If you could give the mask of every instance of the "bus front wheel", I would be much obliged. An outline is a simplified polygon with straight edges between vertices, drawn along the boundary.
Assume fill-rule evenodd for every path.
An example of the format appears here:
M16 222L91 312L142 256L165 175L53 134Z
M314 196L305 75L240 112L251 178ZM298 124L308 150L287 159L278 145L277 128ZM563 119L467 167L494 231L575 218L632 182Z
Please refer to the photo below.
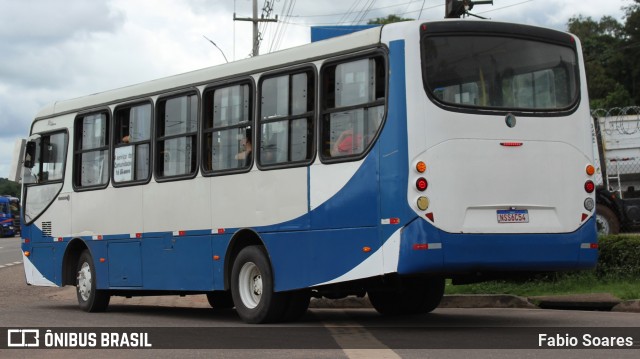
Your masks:
M422 314L431 312L439 305L444 293L445 281L443 278L404 278L399 285L388 289L371 290L367 292L372 305L381 315L395 315Z
M81 309L87 312L102 312L107 309L110 299L108 291L96 289L96 273L93 259L89 250L84 250L81 255L78 262L77 269L76 289L78 302Z
M243 321L253 324L275 322L281 320L284 314L287 300L286 293L274 293L274 284L271 266L263 246L248 246L240 251L233 264L231 276L231 289L233 301L237 312Z

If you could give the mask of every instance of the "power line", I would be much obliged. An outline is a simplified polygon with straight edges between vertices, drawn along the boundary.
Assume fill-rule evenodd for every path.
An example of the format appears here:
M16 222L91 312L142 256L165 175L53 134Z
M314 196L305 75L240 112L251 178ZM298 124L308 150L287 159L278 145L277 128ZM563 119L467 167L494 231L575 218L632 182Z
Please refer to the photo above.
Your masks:
M324 17L330 17L342 15L343 16L345 15L345 11L340 13L325 14L317 15L292 15L292 17L297 18L303 18ZM370 9L371 10L380 10L397 7L407 5L409 5L418 2L423 1L425 0L415 0L407 2L393 5L392 5L374 8ZM352 10L348 10L348 12L352 12ZM440 5L437 6L444 6L444 4ZM413 12L418 11L417 9ZM355 0L358 1L360 0Z
M314 26L330 26L341 25L341 22L328 22L318 23L304 24L304 23L288 21L286 23L294 25L309 27ZM401 13L397 13L394 15L402 16L413 13L418 13L423 10L428 10L440 7L444 7L446 5L444 4L437 5L426 7L419 9L408 11ZM375 17L364 19L367 20L372 20L376 19ZM284 21L280 19L278 20L284 22ZM533 0L528 0L531 1Z
M376 0L371 0L367 8L365 10L364 7L361 15L358 21L354 22L357 24L358 23L362 23L366 15L374 4ZM366 4L365 5L366 7Z
M338 24L342 24L347 22L347 20L351 14L355 12L357 8L361 1L362 0L355 0L351 7L347 10L347 12L343 14L343 15L339 21Z
M423 0L423 4L422 4L418 18L419 19L420 19L422 14L422 9L423 11L426 0Z

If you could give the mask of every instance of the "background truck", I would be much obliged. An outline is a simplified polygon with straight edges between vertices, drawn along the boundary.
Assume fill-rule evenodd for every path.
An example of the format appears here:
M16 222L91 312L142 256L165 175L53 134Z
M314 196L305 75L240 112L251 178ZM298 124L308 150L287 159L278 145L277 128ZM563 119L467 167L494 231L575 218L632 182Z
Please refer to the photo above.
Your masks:
M627 230L640 225L640 107L628 107L626 108L617 108L606 111L600 110L593 111L593 129L594 151L598 176L596 178L596 217L599 234L615 234L622 230Z
M0 196L0 237L14 236L19 233L20 223L19 199L8 196Z

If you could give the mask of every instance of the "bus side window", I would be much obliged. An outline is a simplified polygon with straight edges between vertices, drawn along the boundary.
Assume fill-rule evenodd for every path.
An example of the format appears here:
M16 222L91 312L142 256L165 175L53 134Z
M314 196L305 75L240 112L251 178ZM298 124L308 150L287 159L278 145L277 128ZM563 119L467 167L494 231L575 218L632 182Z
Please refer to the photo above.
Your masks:
M113 164L114 182L119 183L135 181L144 181L150 178L150 172L151 116L151 103L145 103L115 109L114 121L115 125L115 144Z
M100 112L81 116L76 119L75 128L74 184L76 188L87 188L102 187L107 185L109 178L109 169L108 162L109 154L108 127L109 117L106 112Z
M206 173L247 170L251 165L253 157L253 149L251 136L252 100L252 86L247 82L227 86L206 89L203 95L203 169Z
M197 131L198 97L194 94L187 94L159 100L156 119L156 152L155 163L156 175L160 178L194 176L197 170Z
M385 110L385 88L386 84L384 59L379 56L326 66L322 71L323 91L323 110L321 127L322 159L333 159L340 158L351 159L359 157L369 148L383 121Z
M301 71L277 76L265 77L260 83L260 95L261 103L259 119L259 165L264 166L295 164L302 165L308 163L313 157L313 125L315 102L315 78L313 70L306 69Z

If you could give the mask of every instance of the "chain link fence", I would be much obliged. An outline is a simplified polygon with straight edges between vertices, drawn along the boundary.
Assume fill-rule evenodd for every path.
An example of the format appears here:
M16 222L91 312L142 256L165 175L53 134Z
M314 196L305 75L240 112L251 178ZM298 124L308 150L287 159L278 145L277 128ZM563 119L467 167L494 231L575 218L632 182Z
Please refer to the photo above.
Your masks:
M594 152L596 159L596 166L599 170L596 179L596 184L604 186L612 192L617 193L620 198L640 198L640 105L627 107L606 109L596 109L592 111L594 130Z

